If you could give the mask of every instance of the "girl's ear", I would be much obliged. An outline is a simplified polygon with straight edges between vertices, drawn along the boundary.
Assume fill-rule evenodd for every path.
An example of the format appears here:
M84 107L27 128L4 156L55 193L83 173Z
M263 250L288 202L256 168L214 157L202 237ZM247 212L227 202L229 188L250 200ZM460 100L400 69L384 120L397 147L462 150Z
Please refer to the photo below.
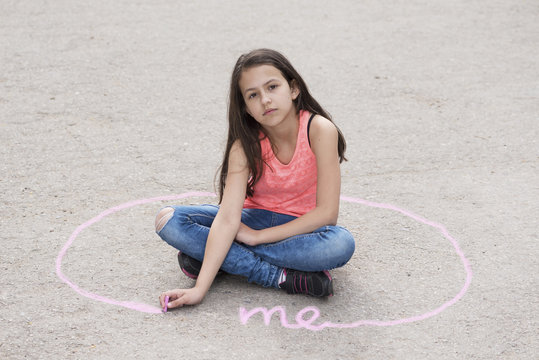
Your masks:
M291 81L290 86L291 90L292 100L296 100L296 99L299 95L300 91L296 81L295 79Z

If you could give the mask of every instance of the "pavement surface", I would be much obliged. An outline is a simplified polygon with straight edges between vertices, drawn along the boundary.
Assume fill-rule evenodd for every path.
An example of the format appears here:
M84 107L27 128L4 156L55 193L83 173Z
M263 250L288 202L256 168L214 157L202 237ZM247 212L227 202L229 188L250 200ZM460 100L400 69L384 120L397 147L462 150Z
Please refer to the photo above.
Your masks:
M151 359L177 357L191 359L535 359L539 350L539 141L539 4L535 1L500 0L486 1L274 1L266 3L238 1L78 1L0 0L0 184L1 198L0 359L116 359L120 357ZM161 314L155 312L161 290L194 285L178 269L175 252L153 233L154 214L165 204L216 203L211 194L225 142L228 81L235 61L240 54L263 46L283 51L302 75L316 98L328 109L348 140L348 162L343 164L342 201L339 223L352 231L358 244L350 264L333 271L336 295L324 301L259 287L236 276L220 276L201 305ZM249 312L261 308L276 310L266 314Z

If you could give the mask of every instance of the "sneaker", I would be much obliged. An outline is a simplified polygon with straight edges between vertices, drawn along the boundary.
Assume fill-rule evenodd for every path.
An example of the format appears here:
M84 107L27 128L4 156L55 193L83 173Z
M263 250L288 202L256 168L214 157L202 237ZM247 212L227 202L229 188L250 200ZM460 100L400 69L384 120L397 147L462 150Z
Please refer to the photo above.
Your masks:
M333 294L332 278L330 274L327 270L318 272L307 272L288 269L283 269L284 273L287 279L278 286L287 291L288 294L296 294L300 293L318 297L332 296Z
M197 279L201 269L202 263L199 261L187 255L180 251L179 251L177 256L178 258L179 265L183 273L187 276L192 279Z
M191 257L180 251L179 251L177 256L178 258L179 265L183 273L190 278L197 280L202 264L201 262ZM224 272L220 269L217 274L218 276Z

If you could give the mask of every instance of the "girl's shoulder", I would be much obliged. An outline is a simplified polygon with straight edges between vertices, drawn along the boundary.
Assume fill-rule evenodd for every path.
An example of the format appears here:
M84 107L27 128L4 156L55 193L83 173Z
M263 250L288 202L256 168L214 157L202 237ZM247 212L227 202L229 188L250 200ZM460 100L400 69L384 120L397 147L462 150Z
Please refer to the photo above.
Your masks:
M320 115L316 114L311 120L309 126L309 136L311 143L316 139L322 137L334 137L338 135L338 130L334 123L330 120Z

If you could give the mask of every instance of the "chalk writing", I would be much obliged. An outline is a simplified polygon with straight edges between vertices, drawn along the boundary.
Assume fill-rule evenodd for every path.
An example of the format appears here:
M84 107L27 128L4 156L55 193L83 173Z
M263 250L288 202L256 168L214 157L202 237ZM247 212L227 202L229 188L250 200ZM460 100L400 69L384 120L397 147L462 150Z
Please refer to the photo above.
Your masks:
M263 307L256 308L249 311L242 307L240 308L239 312L240 322L245 325L252 316L258 313L262 313L265 325L269 325L273 314L278 313L282 327L293 329L304 328L309 330L318 331L333 324L327 322L319 325L313 325L312 323L317 320L320 315L319 309L313 306L307 307L299 311L295 318L296 324L290 324L287 320L285 307L278 306L269 310ZM307 319L304 318L304 315L310 312L313 313L311 317Z

